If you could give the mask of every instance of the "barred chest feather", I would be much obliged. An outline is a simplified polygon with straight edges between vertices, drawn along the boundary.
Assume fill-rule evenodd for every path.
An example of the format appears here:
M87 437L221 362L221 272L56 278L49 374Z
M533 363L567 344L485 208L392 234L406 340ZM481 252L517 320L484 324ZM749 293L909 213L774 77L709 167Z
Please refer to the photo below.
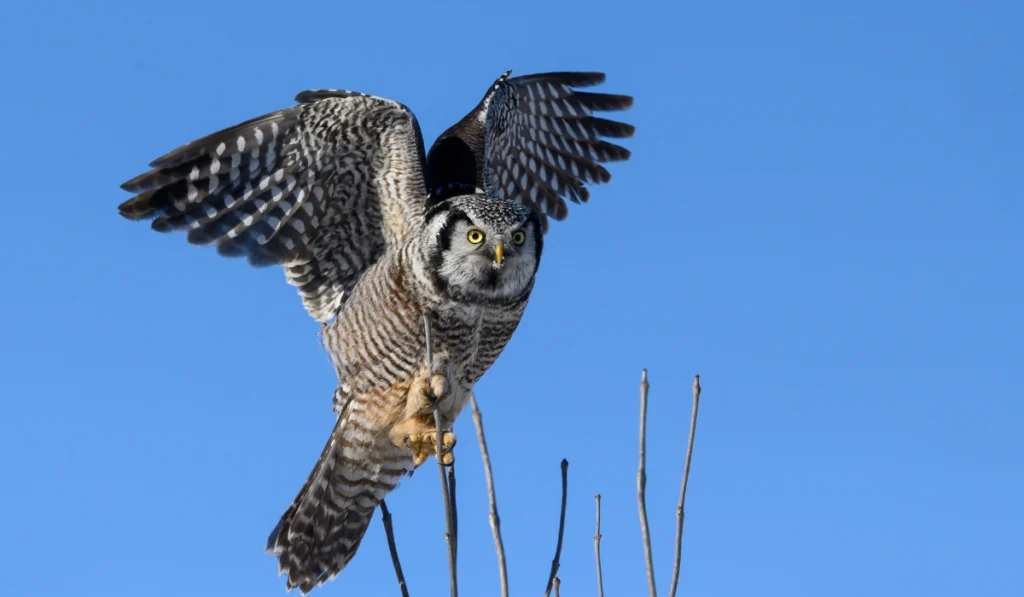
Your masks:
M521 305L482 305L461 303L434 295L413 272L413 256L408 251L393 251L386 255L366 271L336 319L324 330L324 344L339 373L343 394L365 394L407 383L425 363L426 351L422 314L427 308L431 314L432 349L435 355L444 354L450 359L456 393L451 407L455 416L466 403L473 386L494 361L516 328L526 302L525 296Z

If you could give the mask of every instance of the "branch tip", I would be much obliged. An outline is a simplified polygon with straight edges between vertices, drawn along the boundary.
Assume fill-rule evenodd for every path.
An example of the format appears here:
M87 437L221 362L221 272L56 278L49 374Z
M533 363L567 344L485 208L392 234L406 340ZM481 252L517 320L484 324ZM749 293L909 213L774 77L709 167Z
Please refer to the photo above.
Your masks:
M700 377L698 373L694 378L692 389L692 398L693 402L683 475L679 499L676 511L677 515L675 541L675 553L672 580L670 587L669 597L675 597L681 566L681 552L685 514L684 510L689 471L692 457L701 391Z
M545 591L544 597L548 597L551 593L552 587L560 565L560 556L562 548L565 522L567 499L567 475L569 463L564 457L561 463L561 483L562 487L561 500L560 517L555 554L552 563L548 581Z

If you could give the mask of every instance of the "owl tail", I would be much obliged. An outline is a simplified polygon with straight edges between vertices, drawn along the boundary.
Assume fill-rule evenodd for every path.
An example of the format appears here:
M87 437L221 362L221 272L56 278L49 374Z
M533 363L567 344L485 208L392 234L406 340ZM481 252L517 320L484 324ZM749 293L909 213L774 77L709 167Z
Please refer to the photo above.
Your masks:
M350 412L343 412L313 470L296 497L268 538L266 551L277 556L280 574L287 574L286 589L298 588L303 595L332 578L342 571L355 554L377 506L397 484L406 469L400 458L385 458L393 451L375 444L373 437Z

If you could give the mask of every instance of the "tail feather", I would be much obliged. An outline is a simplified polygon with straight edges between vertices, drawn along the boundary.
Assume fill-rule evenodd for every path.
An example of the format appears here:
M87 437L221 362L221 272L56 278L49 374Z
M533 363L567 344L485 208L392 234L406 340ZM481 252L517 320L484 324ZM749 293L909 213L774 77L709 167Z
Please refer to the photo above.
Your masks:
M385 438L383 444L359 419L358 414L346 408L341 414L313 470L300 491L269 536L265 550L277 556L280 574L287 574L286 588L290 590L297 587L303 595L334 577L345 568L356 552L378 505L397 484L412 463L407 452L399 451Z

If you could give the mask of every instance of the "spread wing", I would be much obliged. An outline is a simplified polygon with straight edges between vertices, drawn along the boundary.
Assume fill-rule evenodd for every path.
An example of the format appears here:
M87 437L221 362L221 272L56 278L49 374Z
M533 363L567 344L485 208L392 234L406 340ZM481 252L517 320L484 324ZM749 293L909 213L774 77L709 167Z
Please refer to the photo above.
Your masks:
M334 316L362 273L381 256L387 247L401 245L413 235L422 218L426 193L423 176L424 150L418 123L412 113L399 102L349 91L325 90L301 92L296 98L297 105L258 117L194 141L151 162L151 170L121 185L136 196L119 206L120 215L132 220L153 219L152 228L162 232L188 230L187 241L199 245L215 245L222 256L246 256L254 266L283 265L288 282L296 287L309 314L322 323Z
M630 138L636 129L631 125L594 116L594 112L623 110L632 106L633 98L629 96L578 91L573 88L597 85L606 79L603 73L575 72L545 73L509 78L510 70L495 82L473 110L439 137L427 154L427 179L432 202L474 188L483 190L490 196L521 201L533 209L547 226L547 216L561 221L569 214L565 198L577 203L587 202L590 193L585 185L608 182L611 176L602 163L629 159L630 151L603 138Z

